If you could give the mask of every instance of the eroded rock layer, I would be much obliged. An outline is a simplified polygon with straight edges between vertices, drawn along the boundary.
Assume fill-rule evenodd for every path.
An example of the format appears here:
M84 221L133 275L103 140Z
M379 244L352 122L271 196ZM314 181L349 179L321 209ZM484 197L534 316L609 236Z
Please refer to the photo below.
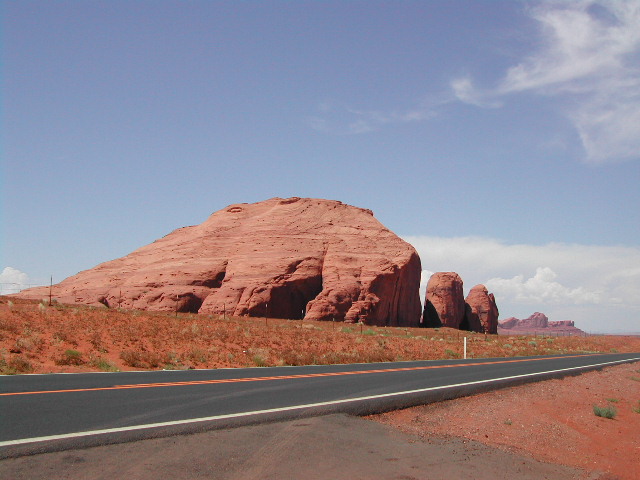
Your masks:
M419 284L421 268L419 258L414 248L387 229L375 219L371 211L334 201L293 197L288 199L275 198L252 204L236 204L214 213L200 225L182 228L121 258L107 262L68 278L53 288L55 298L62 302L139 309L258 316L266 315L277 318L331 320L353 322L362 320L371 325L417 326L420 318ZM48 295L48 287L24 290L20 296L38 298Z

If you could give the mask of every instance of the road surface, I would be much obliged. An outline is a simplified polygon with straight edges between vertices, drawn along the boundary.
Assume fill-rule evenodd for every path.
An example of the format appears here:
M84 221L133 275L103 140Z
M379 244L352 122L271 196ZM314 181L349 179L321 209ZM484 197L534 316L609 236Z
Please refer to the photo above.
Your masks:
M194 432L217 428L333 413L368 414L446 399L510 385L560 376L628 361L640 361L640 353L553 356L318 366L204 370L0 376L0 458L25 454Z

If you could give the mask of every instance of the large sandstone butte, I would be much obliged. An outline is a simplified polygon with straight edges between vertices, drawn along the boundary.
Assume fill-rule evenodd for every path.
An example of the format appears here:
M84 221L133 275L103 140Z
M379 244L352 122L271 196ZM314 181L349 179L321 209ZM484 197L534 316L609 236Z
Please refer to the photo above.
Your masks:
M107 262L68 278L53 287L53 295L61 302L139 309L256 316L266 315L277 318L331 320L393 326L418 326L420 318L419 288L421 269L420 260L414 248L391 232L375 219L371 211L335 201L294 197L286 199L276 198L252 204L236 204L214 213L200 225L182 228L121 258ZM19 296L39 298L48 295L48 287L24 290Z

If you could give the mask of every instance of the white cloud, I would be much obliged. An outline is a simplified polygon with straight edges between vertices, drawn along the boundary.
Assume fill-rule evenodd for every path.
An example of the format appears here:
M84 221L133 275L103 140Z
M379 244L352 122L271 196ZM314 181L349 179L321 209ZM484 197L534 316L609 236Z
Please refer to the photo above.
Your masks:
M15 293L29 286L29 278L27 274L19 270L12 267L5 267L0 274L0 294L6 294Z
M598 163L640 158L640 1L581 0L572 2L544 1L529 12L540 28L540 48L506 71L502 80L494 89L483 91L476 88L469 79L454 79L450 86L459 100L479 106L493 105L497 99L504 99L507 95L527 92L559 98L567 116L573 123L582 141L589 162Z
M407 236L402 237L415 247L421 258L423 270L421 293L423 298L427 280L432 271L455 271L463 278L465 294L476 284L483 283L495 294L501 318L513 316L525 318L535 311L540 311L548 315L551 320L574 320L581 329L596 331L629 331L640 332L640 247L601 246L555 243L544 245L508 244L499 240L483 237L460 237L452 238L425 236Z
M534 276L525 280L523 275L517 275L509 279L497 277L486 281L486 287L498 297L510 297L516 302L536 304L554 302L552 303L598 304L601 300L600 292L590 291L583 287L569 288L555 281L557 275L550 267L538 267Z
M501 106L501 103L491 99L489 95L476 89L468 77L462 77L451 81L451 86L453 90L455 97L462 102L471 104L479 107L496 108Z
M420 299L423 306L424 306L427 285L430 278L435 272L428 270L422 270L421 274L420 291Z

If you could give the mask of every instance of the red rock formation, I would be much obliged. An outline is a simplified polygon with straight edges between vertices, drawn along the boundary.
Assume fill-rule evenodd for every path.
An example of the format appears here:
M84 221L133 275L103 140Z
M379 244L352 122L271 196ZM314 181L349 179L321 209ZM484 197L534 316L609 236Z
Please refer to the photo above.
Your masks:
M536 312L529 317L521 320L513 317L500 321L498 326L501 333L514 334L527 334L546 333L554 335L583 335L586 333L576 327L574 321L567 320L563 321L549 321L546 315L540 312Z
M274 317L295 319L300 318L354 322L363 319L369 324L382 325L417 326L420 318L419 286L421 269L419 257L413 247L388 230L374 218L371 211L334 201L294 198L285 199L276 198L253 204L236 204L214 213L200 225L181 228L160 239L125 256L70 277L54 287L54 296L61 302L140 309L207 313ZM37 288L23 291L20 296L40 299L49 289Z
M497 325L501 328L508 329L512 328L516 326L520 320L518 318L514 317L509 317L509 318L499 321L499 325Z
M548 324L548 328L552 328L575 327L575 321L566 320L564 321L549 321Z
M428 327L437 327L442 326L454 328L459 328L465 314L465 306L463 292L463 284L462 280L458 274L454 272L438 272L433 274L429 280L427 287L423 315L423 326Z
M544 313L536 312L526 319L524 319L519 322L519 326L526 328L547 328L549 323L548 318Z
M493 334L497 334L499 312L493 294L489 293L484 285L480 284L473 287L470 291L466 299L466 304L468 305L466 317L466 326L469 330Z

